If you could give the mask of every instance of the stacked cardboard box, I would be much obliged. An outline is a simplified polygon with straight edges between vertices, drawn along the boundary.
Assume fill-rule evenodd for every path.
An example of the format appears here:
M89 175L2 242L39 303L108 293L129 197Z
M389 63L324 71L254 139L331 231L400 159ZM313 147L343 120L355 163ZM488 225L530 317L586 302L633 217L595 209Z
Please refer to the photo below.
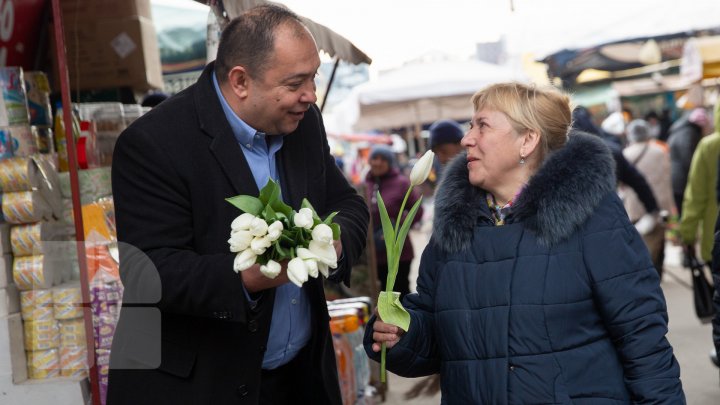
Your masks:
M163 84L159 48L150 10L150 0L61 0L70 84L72 89L98 89L128 86L136 90L143 91L154 88L162 88Z

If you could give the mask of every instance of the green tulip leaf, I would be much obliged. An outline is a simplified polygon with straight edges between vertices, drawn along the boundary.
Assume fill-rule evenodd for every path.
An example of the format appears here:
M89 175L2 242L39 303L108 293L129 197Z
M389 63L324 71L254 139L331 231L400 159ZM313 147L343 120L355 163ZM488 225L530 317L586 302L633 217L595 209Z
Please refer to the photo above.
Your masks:
M266 205L262 212L262 217L268 224L272 224L277 219L276 214L272 207L270 205Z
M340 224L334 223L329 224L333 234L333 240L339 240L341 235L341 229L339 225Z
M408 214L404 219L397 238L396 243L396 250L401 252L406 238L413 221L413 220L420 206L422 200L421 196L415 203Z
M277 240L273 243L275 250L279 256L279 258L284 258L288 257L288 252L283 248L281 242L280 244L280 240Z
M322 222L327 225L330 225L335 216L339 213L337 212L333 212L325 218Z
M292 214L292 208L288 205L283 202L280 198L278 198L269 205L278 213L282 213L283 214L285 218L289 218Z
M385 323L388 323L399 327L406 332L409 330L410 322L410 315L403 306L400 301L400 292L391 292L381 291L378 300L378 309L380 317Z
M264 205L258 198L245 195L241 195L225 199L228 202L244 212L257 216L263 211Z
M386 246L387 258L388 263L392 263L395 256L397 256L397 252L393 248L395 237L393 228L392 223L387 212L384 202L381 196L379 190L377 193L377 200L382 224L383 234L385 241Z
M261 202L265 205L270 205L274 202L279 199L280 189L277 183L272 179L268 179L268 181L264 187L260 191L259 198Z

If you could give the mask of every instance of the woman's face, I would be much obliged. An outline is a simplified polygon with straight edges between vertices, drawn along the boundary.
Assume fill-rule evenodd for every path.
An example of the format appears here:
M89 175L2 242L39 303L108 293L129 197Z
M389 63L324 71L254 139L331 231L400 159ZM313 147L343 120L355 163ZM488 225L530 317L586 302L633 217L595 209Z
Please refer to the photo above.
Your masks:
M370 167L370 171L373 176L381 176L387 173L390 169L390 165L388 161L381 157L375 157L369 160Z
M506 115L501 112L485 108L474 113L470 128L460 143L466 148L470 183L475 186L480 187L494 194L496 190L504 185L509 181L516 178L521 170L520 158L523 139L512 126Z

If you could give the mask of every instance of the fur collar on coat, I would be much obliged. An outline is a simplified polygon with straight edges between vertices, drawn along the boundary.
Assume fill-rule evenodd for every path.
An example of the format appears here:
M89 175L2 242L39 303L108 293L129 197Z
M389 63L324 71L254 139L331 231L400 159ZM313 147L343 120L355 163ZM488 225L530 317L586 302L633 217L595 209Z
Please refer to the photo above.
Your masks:
M568 238L591 216L604 196L615 189L616 182L615 163L609 149L599 137L574 131L564 147L548 156L538 171L530 180L513 207L511 222L522 222L526 228L536 233L540 244L547 246L552 246ZM490 214L485 199L486 191L469 184L466 154L462 153L447 165L444 176L436 194L433 234L434 243L442 250L449 253L461 251L470 247L474 228L480 216Z

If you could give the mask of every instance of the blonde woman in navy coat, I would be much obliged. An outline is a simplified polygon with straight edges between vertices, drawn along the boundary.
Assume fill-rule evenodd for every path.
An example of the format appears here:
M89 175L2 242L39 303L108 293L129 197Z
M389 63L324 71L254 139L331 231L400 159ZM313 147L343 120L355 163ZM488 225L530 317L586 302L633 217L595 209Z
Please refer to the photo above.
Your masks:
M568 97L558 92L515 83L492 85L473 96L474 116L462 143L467 152L450 163L437 197L433 236L422 257L417 292L403 300L412 317L407 333L374 317L367 329L365 343L368 354L378 361L381 342L387 343L387 369L401 376L412 377L441 373L442 404L679 404L685 403L678 364L666 336L668 320L666 306L658 277L641 237L630 222L616 193L613 157L599 138L581 133L570 133L571 113Z

